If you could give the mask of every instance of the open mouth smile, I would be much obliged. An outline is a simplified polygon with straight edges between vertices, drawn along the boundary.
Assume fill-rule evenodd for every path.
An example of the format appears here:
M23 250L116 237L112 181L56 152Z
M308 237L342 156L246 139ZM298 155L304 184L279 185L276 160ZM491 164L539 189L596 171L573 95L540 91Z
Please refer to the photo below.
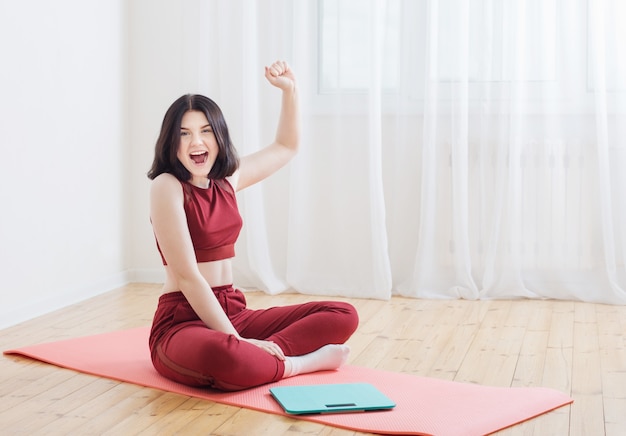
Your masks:
M191 159L192 160L193 160L195 164L200 165L204 164L207 161L208 157L208 152L206 151L196 151L198 152L193 152L189 155Z

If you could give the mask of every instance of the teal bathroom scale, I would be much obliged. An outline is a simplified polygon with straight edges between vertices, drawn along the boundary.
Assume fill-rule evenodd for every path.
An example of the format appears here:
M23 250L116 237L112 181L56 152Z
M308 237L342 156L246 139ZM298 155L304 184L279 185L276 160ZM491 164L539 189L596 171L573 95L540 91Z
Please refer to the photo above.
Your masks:
M270 388L270 393L288 414L309 414L332 413L360 412L392 409L396 404L370 383L346 383L344 384L327 384L313 385L283 386Z

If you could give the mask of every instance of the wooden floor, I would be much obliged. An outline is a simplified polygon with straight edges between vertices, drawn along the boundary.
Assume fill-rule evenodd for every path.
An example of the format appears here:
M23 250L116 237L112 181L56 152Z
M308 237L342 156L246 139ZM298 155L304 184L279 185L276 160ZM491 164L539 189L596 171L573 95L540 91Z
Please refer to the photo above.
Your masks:
M626 307L573 302L525 300L507 301L438 301L395 298L390 301L350 299L360 313L361 325L349 342L352 350L349 364L457 381L497 386L541 386L555 388L571 395L575 403L502 431L497 435L626 435ZM0 363L0 435L102 435L193 435L353 435L357 433L322 425L215 403L82 374L16 356L2 356ZM0 350L37 343L146 325L150 323L159 293L157 285L133 284L25 323L0 331ZM315 297L291 294L270 296L259 293L248 293L249 307L263 307L309 301Z

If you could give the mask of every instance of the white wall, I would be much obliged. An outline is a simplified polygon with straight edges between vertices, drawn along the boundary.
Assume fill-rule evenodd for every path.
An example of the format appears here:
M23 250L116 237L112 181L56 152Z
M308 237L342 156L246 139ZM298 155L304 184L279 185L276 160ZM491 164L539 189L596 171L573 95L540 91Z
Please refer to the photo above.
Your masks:
M123 0L86 1L82 0L40 0L18 1L0 0L0 147L2 158L0 179L0 327L7 326L108 290L126 283L128 263L128 232L125 205L129 201L128 178L131 155L126 133L125 66L126 6Z

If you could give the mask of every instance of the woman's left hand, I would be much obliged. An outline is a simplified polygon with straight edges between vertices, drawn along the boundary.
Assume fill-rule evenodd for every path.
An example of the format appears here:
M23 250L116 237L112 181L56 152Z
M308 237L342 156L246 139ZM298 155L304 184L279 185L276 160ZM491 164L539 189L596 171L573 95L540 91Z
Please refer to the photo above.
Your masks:
M286 61L276 61L270 66L265 68L265 76L271 84L283 90L292 90L295 86L295 76Z
M240 340L250 343L264 350L268 353L276 357L280 360L285 360L285 356L283 350L275 343L271 341L262 340L246 338L240 338Z

